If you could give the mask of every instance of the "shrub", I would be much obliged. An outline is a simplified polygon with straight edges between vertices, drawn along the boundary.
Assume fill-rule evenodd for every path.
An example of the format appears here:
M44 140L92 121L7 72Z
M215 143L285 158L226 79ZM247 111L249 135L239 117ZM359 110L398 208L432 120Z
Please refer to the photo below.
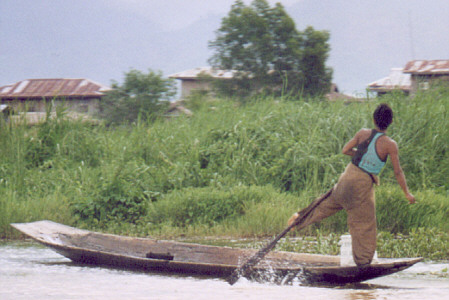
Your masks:
M449 230L449 225L447 222L447 217L449 214L449 204L446 197L431 190L415 193L417 200L416 204L410 205L406 199L401 189L397 186L391 186L385 185L376 190L376 202L378 229L394 233L407 233L420 227L437 228Z
M174 226L182 227L194 224L205 224L210 226L227 218L232 218L244 213L244 205L246 198L241 196L244 192L244 188L240 187L229 189L220 189L209 187L203 188L187 188L170 192L158 201L152 203L149 212L148 219L151 223L158 224L167 222Z
M117 166L112 170L104 170L104 174L98 174L98 179L99 183L94 190L89 190L89 186L83 187L87 189L82 192L83 197L72 203L72 208L73 212L81 221L89 224L106 223L110 221L117 221L134 222L146 214L149 200L148 194L134 175L135 168L131 164L123 163Z

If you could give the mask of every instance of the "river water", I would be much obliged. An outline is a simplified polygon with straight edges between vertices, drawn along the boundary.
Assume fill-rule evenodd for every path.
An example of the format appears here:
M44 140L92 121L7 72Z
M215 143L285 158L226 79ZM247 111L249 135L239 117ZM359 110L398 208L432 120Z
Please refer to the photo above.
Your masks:
M295 285L284 286L256 283L241 279L232 287L224 280L145 273L79 265L74 264L59 254L34 242L26 241L24 242L0 242L0 300L19 299L145 299L246 299L327 299L331 300L346 299L354 300L361 299L405 299L409 300L420 299L449 299L449 262L428 262L420 263L402 272L356 285L340 287L318 287Z

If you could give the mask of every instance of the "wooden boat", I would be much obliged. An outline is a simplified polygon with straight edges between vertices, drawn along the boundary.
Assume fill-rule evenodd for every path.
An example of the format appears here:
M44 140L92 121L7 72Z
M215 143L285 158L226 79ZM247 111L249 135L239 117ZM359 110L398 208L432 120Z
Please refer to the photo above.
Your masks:
M256 250L211 246L143 238L126 237L122 236L92 232L71 227L50 221L36 221L38 222L10 224L15 228L42 244L47 246L76 263L88 264L144 271L194 275L204 275L212 277L225 278L242 263L255 254ZM379 259L379 262L365 267L348 267L340 266L340 256L333 256L275 251L271 251L254 269L247 279L261 281L268 281L280 284L290 284L295 281L304 284L313 284L317 283L332 284L343 284L360 282L394 273L405 269L420 261L422 258L404 259Z

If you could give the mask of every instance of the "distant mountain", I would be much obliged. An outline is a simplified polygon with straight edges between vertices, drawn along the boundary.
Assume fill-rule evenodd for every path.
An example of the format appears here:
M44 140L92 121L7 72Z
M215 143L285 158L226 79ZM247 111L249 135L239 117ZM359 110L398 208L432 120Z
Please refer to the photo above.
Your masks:
M80 5L78 1L42 1L42 5L36 5L31 12L26 2L16 1L7 8L0 4L0 11L16 10L9 14L2 13L0 21L0 38L2 45L0 64L3 70L9 70L0 74L0 86L29 78L52 78L56 77L75 78L88 78L108 85L112 80L121 81L125 72L132 68L144 71L149 69L160 70L166 75L188 68L205 65L209 56L208 41L214 37L214 31L220 24L221 16L202 19L183 29L171 32L140 15L127 11L119 11L108 8L104 1L83 1L89 5Z

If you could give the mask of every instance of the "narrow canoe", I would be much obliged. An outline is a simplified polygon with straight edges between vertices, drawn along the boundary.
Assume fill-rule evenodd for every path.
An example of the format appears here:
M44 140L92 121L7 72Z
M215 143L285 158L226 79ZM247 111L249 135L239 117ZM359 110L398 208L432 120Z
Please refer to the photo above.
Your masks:
M50 221L46 220L28 223L16 223L10 225L40 243L47 246L76 263L104 266L144 271L194 275L203 275L211 277L226 278L247 259L255 254L257 250L212 246L144 238L128 237L82 230ZM379 262L365 267L348 267L340 266L340 256L334 256L298 253L279 251L271 251L254 269L247 279L261 281L268 281L280 284L290 284L294 282L313 284L317 283L336 284L356 283L391 274L405 269L419 262L422 258L390 259L379 259Z

